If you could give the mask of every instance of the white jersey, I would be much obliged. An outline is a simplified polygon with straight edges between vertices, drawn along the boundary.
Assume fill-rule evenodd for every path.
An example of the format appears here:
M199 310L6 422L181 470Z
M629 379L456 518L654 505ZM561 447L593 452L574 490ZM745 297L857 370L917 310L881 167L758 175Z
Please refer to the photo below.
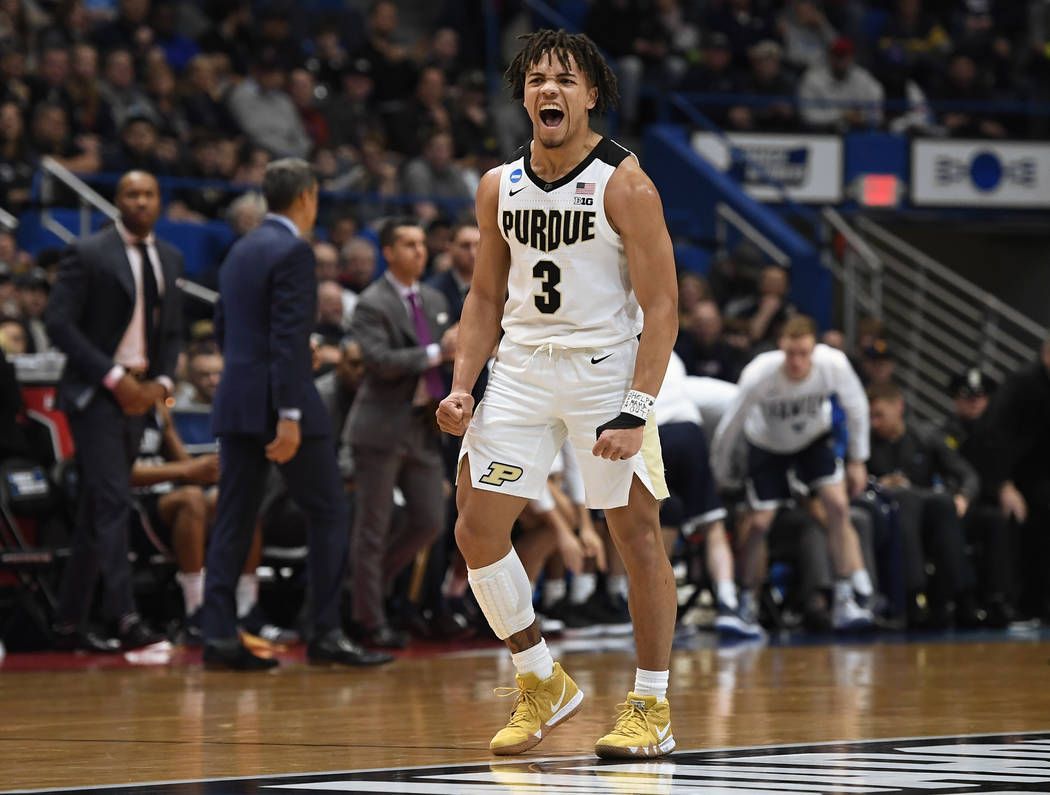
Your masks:
M784 353L780 350L759 354L744 368L739 381L739 394L720 422L713 443L714 468L717 474L727 472L734 443L742 427L747 440L757 447L775 453L788 454L798 452L830 431L832 426L831 396L835 395L846 414L849 437L849 460L866 461L869 455L869 407L863 388L845 353L818 343L813 353L811 372L801 381L790 381L783 372Z
M511 252L507 297L502 326L511 342L534 348L548 343L565 348L599 348L615 346L642 332L642 313L632 288L622 242L606 216L604 201L606 187L617 166L632 153L610 140L603 137L577 167L560 179L547 183L536 175L530 166L531 146L522 147L515 159L502 167L498 205L498 224Z

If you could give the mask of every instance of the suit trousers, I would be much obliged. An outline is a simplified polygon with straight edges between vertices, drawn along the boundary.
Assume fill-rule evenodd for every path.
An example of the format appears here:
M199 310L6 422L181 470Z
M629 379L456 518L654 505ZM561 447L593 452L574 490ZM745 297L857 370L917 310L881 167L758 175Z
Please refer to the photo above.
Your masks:
M131 566L129 562L130 476L144 427L144 417L126 417L109 390L99 389L82 411L68 413L68 419L76 447L78 482L77 512L71 555L64 572L57 619L79 625L87 619L96 583L101 572L103 587L102 615L108 621L115 621L136 611L133 595Z
M428 414L421 411L390 445L382 448L355 445L353 451L356 469L356 509L351 544L354 621L370 629L386 622L384 600L388 586L402 569L426 546L438 537L446 525L446 510L443 489L443 466L438 435ZM392 493L395 486L399 487L406 501L406 521L391 529Z
M237 434L220 437L220 488L217 515L207 552L203 625L205 637L211 641L237 637L236 586L250 549L271 462L265 457L265 446L270 440L261 436ZM339 608L348 562L348 507L337 467L332 437L303 437L295 457L278 467L288 491L307 518L309 597L313 612L313 631L316 636L341 626Z

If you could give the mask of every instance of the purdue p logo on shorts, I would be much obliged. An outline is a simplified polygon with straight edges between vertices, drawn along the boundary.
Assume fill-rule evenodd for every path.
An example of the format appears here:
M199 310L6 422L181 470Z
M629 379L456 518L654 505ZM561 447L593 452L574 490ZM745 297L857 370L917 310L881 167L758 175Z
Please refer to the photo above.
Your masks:
M479 478L480 482L500 487L506 482L513 482L519 479L523 473L523 469L519 467L494 461L490 465L485 474Z

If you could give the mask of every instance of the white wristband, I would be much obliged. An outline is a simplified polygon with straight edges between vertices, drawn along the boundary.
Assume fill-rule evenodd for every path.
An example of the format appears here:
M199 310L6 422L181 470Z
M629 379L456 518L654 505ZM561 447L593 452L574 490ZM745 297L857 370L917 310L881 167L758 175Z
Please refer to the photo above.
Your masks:
M655 402L655 398L647 394L631 388L627 394L622 404L621 411L639 418L644 421L647 420L651 410Z

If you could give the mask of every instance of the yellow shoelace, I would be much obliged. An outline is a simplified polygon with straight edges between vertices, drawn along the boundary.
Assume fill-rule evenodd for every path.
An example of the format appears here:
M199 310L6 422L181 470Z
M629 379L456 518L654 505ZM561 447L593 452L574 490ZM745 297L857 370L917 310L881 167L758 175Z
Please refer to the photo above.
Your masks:
M612 733L630 736L643 729L647 730L651 738L657 736L657 728L650 719L648 712L630 701L627 701L616 706L618 717Z
M505 698L513 695L517 696L512 708L512 715L507 725L520 727L528 729L528 724L534 720L539 708L535 692L522 687L496 687L493 692L498 698ZM520 708L524 705L525 709Z

